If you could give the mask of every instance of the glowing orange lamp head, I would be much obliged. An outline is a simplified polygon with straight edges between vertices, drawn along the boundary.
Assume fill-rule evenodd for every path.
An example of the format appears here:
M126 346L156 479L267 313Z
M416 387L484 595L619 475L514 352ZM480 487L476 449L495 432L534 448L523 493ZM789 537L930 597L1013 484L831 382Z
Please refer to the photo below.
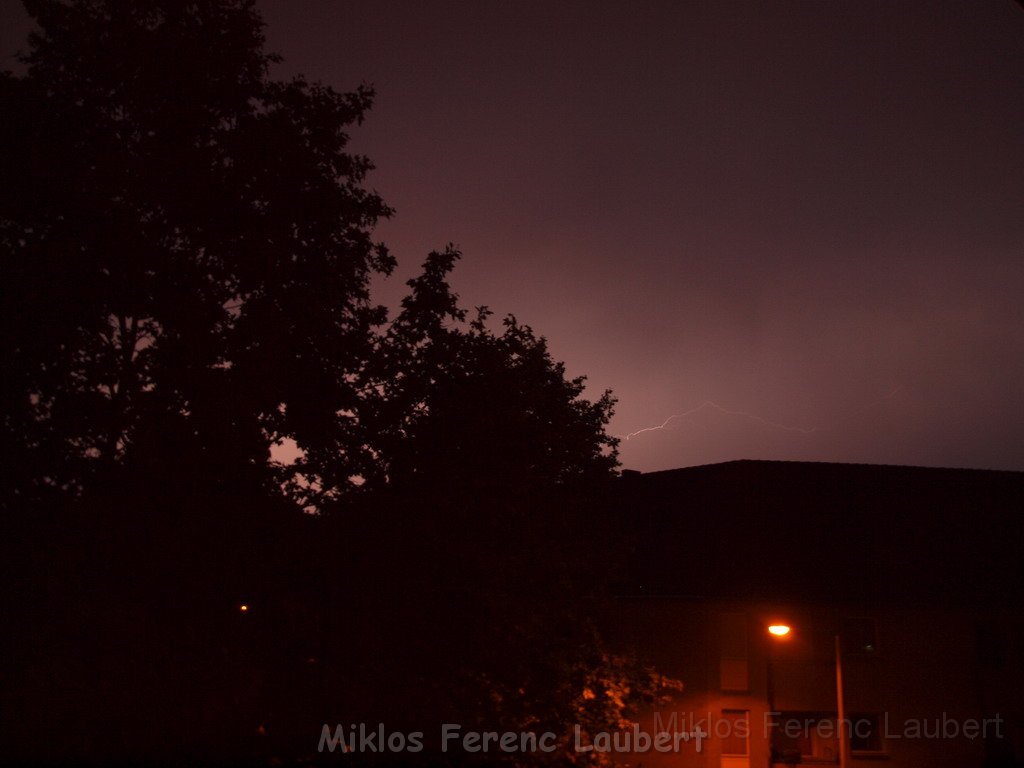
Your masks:
M246 604L240 604L239 607L240 612L248 612L249 608L250 607Z
M772 635L778 637L784 637L790 634L791 630L790 626L783 624L773 624L768 626L768 632Z

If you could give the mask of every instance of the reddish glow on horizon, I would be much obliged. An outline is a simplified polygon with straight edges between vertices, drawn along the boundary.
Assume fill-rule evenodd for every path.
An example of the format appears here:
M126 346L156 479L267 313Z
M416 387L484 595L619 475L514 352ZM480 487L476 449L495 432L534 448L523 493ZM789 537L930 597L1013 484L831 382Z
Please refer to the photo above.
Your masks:
M663 4L623 18L615 4L593 4L583 16L570 5L481 4L469 15L453 4L307 3L259 0L270 48L284 55L280 76L302 73L346 91L360 81L375 83L379 100L351 141L378 166L368 181L398 213L374 233L400 260L395 276L378 282L376 299L396 309L426 252L454 239L465 253L451 280L465 303L514 313L544 334L572 374L586 374L592 395L611 387L620 402L609 432L625 438L619 448L625 468L652 471L745 458L1022 469L1024 414L999 406L1017 401L1024 376L1024 342L1017 297L1024 288L1019 221L1022 101L1019 97L1021 12L1015 3L975 3L969 13L923 0L873 5L854 17L840 16L819 4L751 4L739 15L727 4ZM941 73L942 89L921 88L920 72ZM361 30L340 47L331 43L344 30ZM864 54L854 67L848 51ZM284 445L274 459L289 461Z

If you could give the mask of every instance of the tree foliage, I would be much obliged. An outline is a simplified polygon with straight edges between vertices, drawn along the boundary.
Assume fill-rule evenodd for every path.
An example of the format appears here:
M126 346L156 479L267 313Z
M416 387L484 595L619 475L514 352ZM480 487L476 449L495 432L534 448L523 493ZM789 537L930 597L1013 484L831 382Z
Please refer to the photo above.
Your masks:
M507 317L501 334L490 331L482 307L469 321L444 280L459 254L452 249L431 255L394 322L380 332L386 313L370 300L369 279L391 271L394 258L371 235L374 224L392 211L363 185L372 163L347 151L349 127L360 122L373 99L368 87L345 94L301 79L273 80L259 17L246 0L171 1L30 0L26 6L37 23L22 78L7 73L0 80L5 168L0 186L0 275L6 288L0 347L10 372L2 384L5 453L20 459L8 490L24 495L59 488L73 491L116 466L188 467L213 486L244 482L287 487L315 507L355 489L355 482L417 484L430 477L463 486L499 476L534 485L608 473L615 466L614 441L603 433L613 405L608 394L591 403L582 398L583 379L569 379L531 329ZM302 456L294 465L270 471L268 448L285 438L296 442Z
M303 728L381 700L386 709L403 697L413 712L467 713L492 726L557 728L572 719L614 728L635 698L653 695L652 677L607 653L588 620L585 603L608 577L607 538L591 514L594 489L615 473L617 442L605 432L615 402L609 393L587 400L584 378L569 378L542 338L510 315L496 325L487 308L463 309L447 280L460 254L452 247L430 254L394 318L371 300L370 280L391 272L395 260L371 233L392 211L365 183L373 164L349 150L349 132L372 106L371 88L344 93L302 79L274 80L260 20L251 0L25 0L36 25L22 75L0 75L0 279L4 292L0 324L0 439L6 462L2 501L23 512L5 540L51 543L10 552L4 564L27 588L11 609L51 619L20 623L17 692L45 699L54 691L31 670L49 669L77 693L61 691L68 721L88 712L112 721L124 715L143 752L161 727L192 731L194 712L232 726L243 744L261 722L285 731L301 713ZM174 689L135 699L114 685L126 672ZM293 440L300 457L286 466L269 460L272 445ZM93 697L123 697L108 718ZM244 624L234 612L243 598L256 606ZM300 691L311 708L281 708Z
M369 460L350 417L362 400L359 377L373 348L371 329L384 315L369 301L369 276L390 271L393 257L371 238L371 228L391 210L362 184L371 162L347 151L348 127L361 121L374 96L367 87L345 94L303 80L273 81L268 72L276 57L263 52L262 22L246 0L107 2L30 0L25 6L38 25L26 58L27 76L0 79L5 167L0 188L0 262L7 295L0 350L11 371L3 385L4 440L9 454L23 456L20 493L78 485L110 463L131 460L161 465L192 457L212 480L248 474L259 483L270 442L288 435L314 455L331 455L319 468L327 485L344 486Z
M514 496L588 480L606 479L617 464L617 439L606 434L605 428L613 412L614 399L608 391L594 402L584 398L585 377L567 378L564 365L552 359L545 340L510 315L502 320L500 333L491 329L489 309L480 306L473 314L460 307L446 280L460 254L452 247L430 254L420 276L410 282L411 294L403 301L402 310L382 338L382 353L378 360L383 399L380 450L388 481L402 491L445 495L501 492Z

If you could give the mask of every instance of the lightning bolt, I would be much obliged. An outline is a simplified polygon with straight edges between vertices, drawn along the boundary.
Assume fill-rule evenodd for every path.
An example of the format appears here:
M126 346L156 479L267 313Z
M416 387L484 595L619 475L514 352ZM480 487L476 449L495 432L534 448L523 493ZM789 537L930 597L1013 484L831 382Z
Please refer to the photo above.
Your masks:
M728 409L710 400L706 400L698 406L687 411L669 416L665 421L658 425L640 429L626 435L621 439L628 441L637 436L650 432L665 430L674 421L686 418L706 409L711 409L730 416L745 418L775 429L807 435L820 431L818 427L812 427L806 428L778 423L750 413ZM853 418L883 402L891 399L903 389L903 385L898 385L886 395L865 405L853 412L832 422L825 429Z
M682 413L669 416L662 424L641 429L628 434L623 439L627 441L642 434L666 429L671 422L682 419L709 408L724 414L749 419L769 427L804 434L810 434L817 431L816 427L805 428L777 423L754 414L728 409L708 399L698 406Z

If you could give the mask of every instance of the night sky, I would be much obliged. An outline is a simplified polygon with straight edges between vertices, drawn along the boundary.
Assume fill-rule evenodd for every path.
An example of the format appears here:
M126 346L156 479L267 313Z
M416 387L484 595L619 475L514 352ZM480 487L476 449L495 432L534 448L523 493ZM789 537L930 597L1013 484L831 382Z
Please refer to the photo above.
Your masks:
M380 299L394 303L427 251L455 242L465 253L452 282L466 305L487 304L500 315L512 311L546 337L571 374L588 374L593 394L610 387L621 399L610 431L623 437L623 466L644 471L742 458L817 460L1024 469L1024 11L1014 0L690 2L294 2L261 0L270 48L286 57L279 74L301 73L346 91L363 82L376 86L378 102L352 143L378 165L369 182L398 212L377 231L400 259L399 271L381 286ZM6 65L28 26L14 20L1 38ZM3 0L4 18L15 18L14 3Z

